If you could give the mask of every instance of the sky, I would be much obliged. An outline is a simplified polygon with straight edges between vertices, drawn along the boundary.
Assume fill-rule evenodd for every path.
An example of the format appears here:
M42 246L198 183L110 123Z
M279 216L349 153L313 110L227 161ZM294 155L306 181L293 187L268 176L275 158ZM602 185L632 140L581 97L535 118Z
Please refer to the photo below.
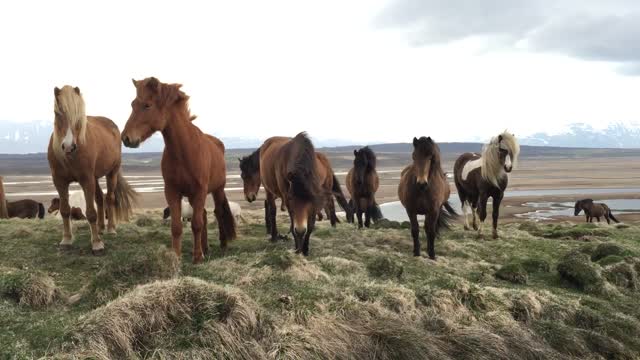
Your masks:
M410 141L413 136L429 135L440 142L484 139L507 129L515 134L558 133L571 123L582 122L601 129L612 122L637 123L640 118L638 98L640 83L640 0L438 0L208 1L4 1L0 8L0 121L25 122L53 119L53 87L68 84L81 88L89 115L108 116L122 128L130 113L130 103L136 92L130 80L154 76L165 82L182 83L199 128L216 136L258 138L308 131L314 138L346 140L363 143Z

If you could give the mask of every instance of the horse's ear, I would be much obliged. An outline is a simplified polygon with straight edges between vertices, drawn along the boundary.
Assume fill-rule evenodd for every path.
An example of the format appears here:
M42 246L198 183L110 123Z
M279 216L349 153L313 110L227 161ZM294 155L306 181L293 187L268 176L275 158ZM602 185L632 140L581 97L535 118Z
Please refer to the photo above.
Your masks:
M358 150L354 149L354 153L353 151L355 157L356 155L357 157Z
M503 136L501 135L499 135L498 140L498 142L501 142L503 140Z
M79 87L74 87L74 91L75 91L77 95L81 95L80 92L80 91Z
M415 136L413 139L413 145L414 147L418 145L418 140Z
M57 97L58 97L61 91L62 90L57 87L55 87L54 90L54 96Z

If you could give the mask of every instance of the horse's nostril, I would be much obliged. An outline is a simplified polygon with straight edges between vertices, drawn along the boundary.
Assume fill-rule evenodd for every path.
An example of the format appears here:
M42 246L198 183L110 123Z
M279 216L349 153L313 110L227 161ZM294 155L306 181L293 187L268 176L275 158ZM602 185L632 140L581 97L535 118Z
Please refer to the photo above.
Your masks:
M307 230L306 228L295 228L294 230L297 236L301 237L305 235Z

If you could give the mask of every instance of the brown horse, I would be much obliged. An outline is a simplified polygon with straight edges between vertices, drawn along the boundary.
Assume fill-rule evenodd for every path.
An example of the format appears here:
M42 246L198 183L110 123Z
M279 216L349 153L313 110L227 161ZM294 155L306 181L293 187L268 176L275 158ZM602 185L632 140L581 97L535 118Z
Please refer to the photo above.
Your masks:
M594 216L599 223L601 216L605 218L608 224L610 224L610 219L619 224L619 221L615 218L610 209L606 204L602 203L596 203L591 199L584 199L576 201L574 208L574 216L578 216L581 211L584 211L586 216L586 222L593 222Z
M201 263L204 258L203 253L208 255L208 247L205 204L207 195L211 193L215 204L214 213L218 223L220 245L224 255L228 242L236 238L235 224L224 189L226 182L226 166L224 156L225 148L220 140L210 135L205 134L191 122L195 117L190 114L187 95L180 90L181 85L162 83L153 77L139 81L133 80L137 93L131 104L132 112L122 134L122 140L125 146L135 148L157 131L161 132L165 143L165 147L161 162L161 168L165 186L165 197L171 213L172 245L176 254L180 257L182 240L181 203L183 196L187 197L193 210L191 225L193 234L193 263Z
M487 204L489 196L493 198L493 209L492 213L493 225L493 239L498 238L498 228L499 208L508 184L508 175L517 164L520 148L515 136L506 131L490 140L490 143L484 146L481 154L466 153L461 155L454 164L454 180L465 217L465 230L469 230L469 222L468 215L470 209L473 215L473 228L478 231L478 235L482 236L482 227L487 216ZM476 220L476 214L480 219L480 226L478 227Z
M86 218L83 213L81 208L77 207L71 207L71 211L70 216L71 220L85 220ZM52 199L49 207L47 211L48 211L49 214L53 214L60 210L60 199L56 197Z
M35 219L36 218L43 219L45 215L44 207L42 203L29 199L24 199L26 200L8 201L6 203L9 218Z
M428 243L427 251L430 258L435 260L435 240L441 228L448 228L450 221L457 215L448 201L450 190L445 174L441 167L440 151L438 146L431 138L422 137L413 139L413 164L406 167L402 172L398 192L399 199L405 208L411 224L411 233L414 245L413 252L414 256L420 256L419 226L417 218L418 214L425 215L425 221L424 225Z
M375 195L379 186L379 179L376 170L376 155L369 147L365 147L358 150L354 150L354 167L349 170L346 179L346 185L351 197L352 204L358 221L358 228L362 228L363 224L362 216L364 212L365 217L364 226L369 228L371 220L375 222L382 218L382 215L379 207L375 200Z
M4 219L8 218L8 212L7 208L6 197L4 189L3 178L4 177L0 176L0 219Z
M333 200L335 198L339 205L347 214L347 218L352 217L352 211L341 188L339 181L335 175L328 158L322 153L316 152L316 158L315 162L320 184L326 195L324 206L324 210L334 228L339 221L337 217ZM239 159L245 195L248 202L253 202L256 198L262 183L261 179L260 162L260 149L272 139L289 140L292 138L284 137L275 137L267 140L262 147L258 149L248 156ZM271 234L270 222L268 221L270 208L268 201L265 201L265 220L267 228L267 233ZM317 209L317 216L319 222L323 220L322 209ZM281 211L286 211L286 203L283 201L281 205Z
M305 133L301 133L293 138L283 137L272 137L266 140L261 147L249 156L241 160L242 177L247 201L255 201L261 182L266 190L265 212L267 228L271 233L271 241L276 241L279 237L276 224L276 199L281 198L289 213L291 222L290 229L294 236L296 252L307 256L309 249L309 239L315 225L317 211L323 208L324 202L330 194L323 186L325 177L334 177L322 165L310 140ZM339 184L335 178L332 188L339 188Z
M86 216L91 229L92 252L97 255L104 253L104 244L99 234L104 230L105 206L108 219L107 233L116 233L116 221L127 221L131 215L137 194L128 184L121 173L121 156L120 133L115 123L104 117L85 116L85 104L78 87L66 86L60 89L56 87L54 91L55 101L54 109L55 117L55 127L48 146L48 159L54 184L60 197L60 211L63 221L63 237L60 247L70 247L73 241L70 223L69 184L78 181L84 192L86 203ZM105 199L98 183L98 179L106 176L107 194ZM97 205L97 213L94 205L94 198Z

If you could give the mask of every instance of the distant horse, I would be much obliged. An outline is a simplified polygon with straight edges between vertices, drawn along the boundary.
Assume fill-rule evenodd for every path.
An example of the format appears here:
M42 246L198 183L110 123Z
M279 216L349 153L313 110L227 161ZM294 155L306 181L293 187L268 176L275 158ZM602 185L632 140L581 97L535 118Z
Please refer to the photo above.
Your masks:
M354 151L354 166L349 171L346 178L346 185L351 197L354 211L358 221L358 228L362 228L363 224L362 216L363 212L365 216L364 226L369 227L372 219L375 222L382 218L382 215L379 207L375 200L375 195L379 186L379 178L376 171L376 155L368 146Z
M398 197L405 208L411 224L411 233L414 245L413 250L414 256L420 256L419 226L417 218L418 214L426 216L424 225L428 243L427 248L428 254L431 259L435 260L435 241L441 228L449 228L449 222L458 215L448 202L450 190L447 180L441 165L440 151L438 145L429 137L422 137L418 139L414 137L413 142L413 163L405 168L402 172L398 190Z
M195 117L190 114L187 95L180 90L181 85L161 83L158 79L151 77L140 81L132 80L138 94L132 102L132 112L122 134L122 141L126 147L136 148L158 130L164 138L165 146L161 162L161 168L165 186L165 197L170 209L171 215L172 245L176 255L181 256L182 229L181 216L181 201L183 196L187 197L193 210L191 225L193 234L193 263L201 263L208 252L205 203L208 194L212 194L215 205L214 213L218 223L219 237L222 253L226 252L228 242L236 238L236 228L224 189L226 181L225 147L220 140L210 135L205 134L191 122Z
M9 219L10 218L34 219L36 218L43 219L45 215L45 212L43 204L33 200L27 199L23 200L11 201L6 201Z
M324 210L334 228L339 221L336 214L333 198L335 198L339 205L347 214L347 218L352 217L352 210L348 203L337 178L326 155L316 152L315 155L315 162L320 184L325 193ZM266 141L261 147L248 156L240 159L241 177L243 181L245 196L248 202L254 201L262 183L261 178L261 150L267 144L271 145L274 141L278 142L290 140L292 138L284 137L272 137ZM265 200L265 219L270 219L270 202ZM272 235L271 222L266 220L267 233ZM321 209L318 209L316 214L319 221L323 218ZM286 201L282 200L281 211L286 211Z
M83 213L81 208L77 207L71 206L71 211L70 216L71 220L85 220L86 218ZM48 209L48 214L53 214L58 212L60 208L60 199L56 197L51 200L51 203Z
M460 156L454 164L454 179L465 217L465 229L469 231L469 209L473 214L473 229L478 231L478 235L482 235L482 227L487 215L486 208L489 196L493 198L493 239L499 238L497 229L500 205L508 184L508 175L517 164L520 148L515 136L505 132L491 139L490 143L483 147L482 154L466 153ZM476 221L476 214L478 214L481 222L479 228Z
M120 133L115 123L104 117L94 117L85 115L85 104L79 88L66 85L62 89L54 88L55 103L54 107L55 119L55 127L48 146L48 159L54 183L60 199L60 211L63 221L63 237L60 247L70 247L73 241L70 223L69 184L78 181L84 192L86 203L86 217L90 225L93 254L98 255L104 253L104 244L100 235L104 229L105 206L108 220L107 233L116 233L116 221L127 221L131 215L137 194L124 178L121 171L121 156ZM106 176L107 192L105 199L97 179L104 176ZM97 205L97 213L94 204L94 198Z
M293 138L283 137L272 137L266 140L258 150L241 160L240 165L246 200L252 203L256 198L261 183L266 190L265 212L267 228L270 232L272 241L276 241L279 237L276 224L276 208L275 199L280 198L289 212L291 223L291 231L294 235L296 252L307 256L309 251L309 237L314 229L317 210L324 208L324 203L330 194L327 189L323 188L324 178L330 174L322 165L309 138L304 131ZM340 187L334 174L333 190Z
M591 199L584 199L576 201L574 208L574 216L578 216L580 212L584 210L586 217L586 222L593 222L594 216L599 223L601 216L605 218L608 224L610 224L610 219L619 224L619 221L615 218L610 209L606 204L602 203L596 203Z

